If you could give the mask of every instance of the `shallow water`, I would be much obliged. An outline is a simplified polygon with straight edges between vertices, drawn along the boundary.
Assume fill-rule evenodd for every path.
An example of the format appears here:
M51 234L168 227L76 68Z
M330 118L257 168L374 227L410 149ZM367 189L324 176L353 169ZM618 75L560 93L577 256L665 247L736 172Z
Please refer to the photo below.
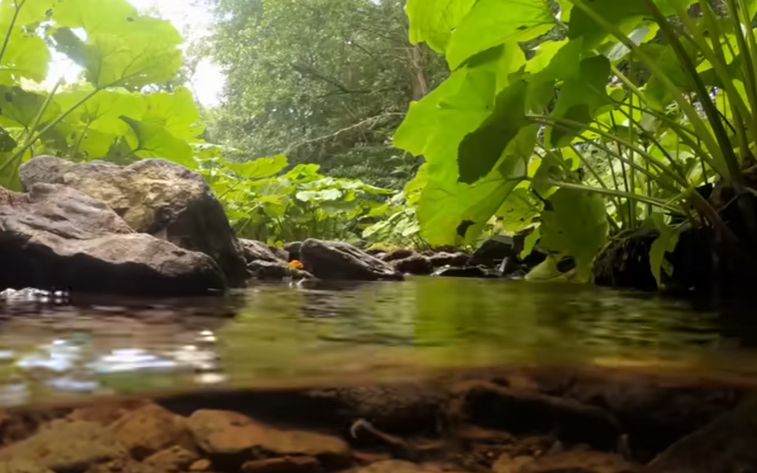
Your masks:
M309 282L304 285L260 285L219 298L153 301L72 295L72 305L62 306L29 303L0 307L3 325L0 334L0 407L91 400L93 395L130 394L146 395L204 389L300 387L410 378L451 370L530 364L615 368L719 378L755 385L757 333L749 322L751 307L747 304L723 305L666 299L659 296L568 285L549 285L511 281L432 278L419 278L400 283L341 283Z

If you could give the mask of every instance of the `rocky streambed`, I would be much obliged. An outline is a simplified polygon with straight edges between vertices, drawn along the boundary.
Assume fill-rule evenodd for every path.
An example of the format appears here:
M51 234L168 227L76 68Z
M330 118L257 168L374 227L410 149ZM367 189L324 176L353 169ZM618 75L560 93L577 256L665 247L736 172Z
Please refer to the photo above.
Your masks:
M677 380L605 372L583 373L548 370L522 370L496 373L455 374L421 382L262 391L191 393L176 397L147 400L123 399L75 407L4 411L0 417L0 471L20 473L123 472L147 473L182 472L304 473L313 472L400 473L442 472L547 473L577 473L748 472L757 469L756 435L757 407L753 390L738 386L702 385L697 379Z

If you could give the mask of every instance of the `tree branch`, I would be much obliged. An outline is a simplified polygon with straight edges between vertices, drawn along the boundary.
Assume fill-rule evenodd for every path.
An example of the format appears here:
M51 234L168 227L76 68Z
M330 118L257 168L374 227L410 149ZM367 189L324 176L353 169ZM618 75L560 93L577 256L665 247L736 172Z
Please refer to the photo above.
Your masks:
M292 144L285 150L283 154L288 154L295 149L302 146L334 138L343 133L366 126L372 126L385 118L396 116L400 116L404 117L406 113L393 112L371 117L362 121L339 130L333 133L319 137L307 140L303 140Z

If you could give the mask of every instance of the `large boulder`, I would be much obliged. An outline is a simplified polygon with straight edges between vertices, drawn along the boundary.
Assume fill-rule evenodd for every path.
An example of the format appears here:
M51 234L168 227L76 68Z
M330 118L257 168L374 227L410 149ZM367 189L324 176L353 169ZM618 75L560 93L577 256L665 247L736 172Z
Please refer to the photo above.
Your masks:
M248 276L241 249L221 204L199 175L179 165L160 159L141 160L128 166L121 166L101 161L77 163L49 156L42 156L33 159L21 167L21 182L28 191L34 184L42 183L67 185L104 202L120 216L136 232L149 234L168 241L183 249L204 253L214 259L232 286L242 286Z
M403 275L384 262L347 243L309 239L302 244L300 251L300 259L304 265L304 269L319 279L330 280L354 280L365 281L388 280L403 280Z
M0 189L0 266L13 269L0 272L0 289L9 288L38 287L48 289L65 289L74 292L95 292L119 294L160 295L186 295L203 294L225 289L225 280L217 265L209 256L180 248L167 241L144 234L135 233L115 212L102 202L66 186L47 184L35 184L26 195Z

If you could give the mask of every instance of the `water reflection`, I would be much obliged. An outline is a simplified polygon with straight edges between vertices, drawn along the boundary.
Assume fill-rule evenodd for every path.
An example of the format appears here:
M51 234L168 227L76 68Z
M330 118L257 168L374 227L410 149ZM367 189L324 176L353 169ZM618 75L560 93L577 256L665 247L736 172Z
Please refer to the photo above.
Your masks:
M312 383L314 379L348 379L359 376L393 376L401 372L450 367L485 366L489 364L539 362L583 363L601 359L619 363L640 357L657 362L685 359L711 370L731 369L735 357L751 359L755 331L740 331L739 318L710 307L643 294L617 292L588 287L485 280L420 278L401 283L349 283L308 282L300 285L259 285L223 298L149 300L72 296L70 305L57 305L44 301L23 301L23 305L0 304L0 405L17 405L79 395L220 386L256 386L267 382Z

